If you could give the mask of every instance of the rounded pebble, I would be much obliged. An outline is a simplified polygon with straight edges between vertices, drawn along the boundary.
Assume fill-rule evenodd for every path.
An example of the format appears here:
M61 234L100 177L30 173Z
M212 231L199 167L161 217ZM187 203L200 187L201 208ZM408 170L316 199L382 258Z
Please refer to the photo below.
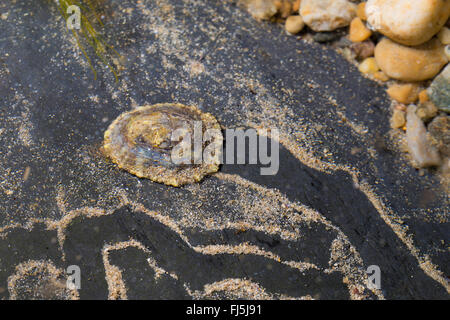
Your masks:
M291 34L296 34L300 32L304 27L305 25L301 16L295 15L296 16L291 16L286 19L285 26L286 31Z
M300 6L300 13L306 25L316 32L328 31L332 31L338 28L348 26L352 20L356 15L356 5L346 0L302 0Z
M421 81L430 79L437 75L443 67L447 64L448 60L446 56L444 48L438 39L435 38L422 45L414 47L408 47L394 42L387 38L383 38L377 45L375 49L375 57L378 64L382 71L391 78L409 82Z
M444 27L443 27L439 33L438 32L437 36L441 43L445 45L449 45L450 43L450 28Z
M367 22L377 31L387 36L397 42L406 45L418 45L424 43L432 38L445 24L450 14L450 1L446 0L368 0L366 6Z

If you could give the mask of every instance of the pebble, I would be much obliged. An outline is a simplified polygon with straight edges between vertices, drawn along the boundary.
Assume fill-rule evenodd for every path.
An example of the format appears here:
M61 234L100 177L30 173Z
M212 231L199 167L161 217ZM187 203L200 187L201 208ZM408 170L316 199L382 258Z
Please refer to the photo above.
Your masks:
M419 94L419 99L420 103L425 103L429 101L429 97L427 91L428 90L422 90Z
M445 24L450 14L450 1L446 0L368 0L366 6L367 21L375 30L382 33L396 42L409 46L422 44L431 39Z
M408 107L407 113L406 134L406 138L408 146L409 151L413 159L419 168L422 168L432 166L438 166L441 162L440 157L436 148L430 144L429 140L427 136L427 131L421 119L415 114L417 107L413 105Z
M443 27L439 33L438 32L437 36L441 43L445 45L449 45L450 43L450 28L444 27Z
M405 112L397 109L394 109L393 115L392 115L390 123L392 128L395 129L402 128L405 126L406 122L406 116Z
M437 146L440 152L446 157L450 157L450 117L446 115L441 115L434 118L432 122L428 125L428 131L433 137L437 142Z
M375 58L371 57L366 59L359 65L359 68L358 68L361 73L368 74L373 74L380 70L376 62Z
M427 91L431 101L435 104L438 109L446 112L450 114L450 65L448 65L433 81Z
M295 13L299 13L300 6L301 0L297 0L293 3L292 8L293 12Z
M418 98L419 92L419 86L416 84L408 83L410 84L394 84L390 86L387 90L388 95L393 99L398 102L405 104L408 104L416 102Z
M276 0L275 3L275 5L278 11L279 11L282 18L286 18L290 16L292 13L293 12L292 7L292 3L288 0L280 1L282 0Z
M367 41L352 43L350 47L355 54L356 55L356 59L361 60L365 59L374 55L375 45L372 41L368 40Z
M247 0L247 9L250 14L257 20L267 20L274 16L277 12L277 8L275 4L272 0Z
M358 17L363 21L367 21L367 16L365 12L366 2L362 2L358 4L357 9L357 17Z
M352 20L352 21L350 25L349 35L349 39L353 42L361 42L367 40L372 34L372 32L367 28L366 27L362 20L358 17L357 17Z
M429 102L425 103L420 104L416 112L416 114L422 121L426 123L428 122L436 116L438 112L438 110L434 105L433 103Z
M380 71L379 71L375 73L374 72L373 77L376 79L380 81L385 82L389 80L389 78L384 72Z
M424 44L414 47L408 47L394 42L387 38L383 38L377 45L375 49L375 58L382 71L391 78L408 82L421 81L430 79L437 75L442 68L447 64L448 60L446 56L444 48L438 39L435 38Z
M356 15L356 10L357 6L347 0L302 0L300 4L300 15L303 17L305 24L313 30L318 32L335 30L335 29L348 26L352 20Z
M294 16L291 16L286 19L285 26L286 31L291 34L296 34L300 32L304 27L305 25L301 16L296 15L292 15Z

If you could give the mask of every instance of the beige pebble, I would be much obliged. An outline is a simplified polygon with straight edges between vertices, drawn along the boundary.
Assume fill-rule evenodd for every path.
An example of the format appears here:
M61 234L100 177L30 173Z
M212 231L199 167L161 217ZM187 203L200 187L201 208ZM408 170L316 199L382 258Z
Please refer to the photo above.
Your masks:
M445 54L448 60L450 61L450 45L446 45L444 52L445 50Z
M446 56L444 48L438 39L435 38L424 44L414 47L408 47L394 42L387 38L383 38L377 45L375 49L375 57L379 66L384 73L391 78L408 82L421 81L430 79L437 75L442 68L447 64L448 60Z
M408 107L407 113L406 134L408 148L410 153L417 166L420 168L439 165L441 161L440 157L436 148L431 145L427 135L427 131L421 119L416 115L416 111L417 107L413 105Z
M272 0L249 0L247 4L247 8L248 12L252 15L252 17L258 20L267 20L274 16L277 12L277 8Z
M352 20L356 15L356 5L346 0L302 0L300 6L300 13L306 25L315 31L331 31L343 27L348 26Z
M295 15L293 16L291 16L286 19L285 26L286 31L291 34L296 34L300 32L304 27L305 25L301 16Z
M406 121L406 116L405 112L397 109L394 109L393 115L392 115L390 123L392 128L396 129L405 127Z
M365 9L368 23L376 30L387 36L397 42L406 45L418 45L424 43L432 38L445 24L450 14L450 1L446 0L368 0Z
M450 28L444 27L440 31L437 36L441 43L445 45L449 45L450 43Z

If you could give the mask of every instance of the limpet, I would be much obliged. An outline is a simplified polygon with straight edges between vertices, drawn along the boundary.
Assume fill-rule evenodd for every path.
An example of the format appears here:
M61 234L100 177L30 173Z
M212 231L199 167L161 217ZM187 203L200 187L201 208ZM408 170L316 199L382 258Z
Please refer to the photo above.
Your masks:
M183 139L173 139L174 131L180 129L194 137L199 129L202 137L208 129L215 133L214 139L201 139L200 144L202 153L212 142L222 144L223 138L219 124L212 114L201 112L197 107L171 103L159 104L144 106L122 114L113 121L105 133L103 148L105 155L121 168L141 178L147 178L153 181L177 187L186 184L200 181L205 175L216 172L219 168L220 162L219 152L212 152L212 158L208 161L195 161L191 159L181 164L173 160L172 151Z

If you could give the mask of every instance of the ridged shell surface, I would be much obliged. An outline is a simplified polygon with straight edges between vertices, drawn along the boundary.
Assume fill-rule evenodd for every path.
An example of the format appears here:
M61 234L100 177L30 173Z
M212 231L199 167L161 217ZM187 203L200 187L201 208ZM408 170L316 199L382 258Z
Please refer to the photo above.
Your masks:
M206 175L217 171L220 163L219 154L215 154L212 161L198 163L193 161L189 163L179 164L173 161L172 151L179 142L171 138L173 133L177 129L186 130L189 134L194 135L194 127L201 123L201 134L205 133L206 130L213 129L221 134L215 137L215 143L221 143L223 139L218 121L210 114L201 112L197 107L171 103L165 103L140 107L134 110L122 114L112 122L104 135L103 149L106 155L121 168L141 178L147 178L153 181L178 187L185 184L199 181ZM202 152L212 141L202 142L201 144Z

